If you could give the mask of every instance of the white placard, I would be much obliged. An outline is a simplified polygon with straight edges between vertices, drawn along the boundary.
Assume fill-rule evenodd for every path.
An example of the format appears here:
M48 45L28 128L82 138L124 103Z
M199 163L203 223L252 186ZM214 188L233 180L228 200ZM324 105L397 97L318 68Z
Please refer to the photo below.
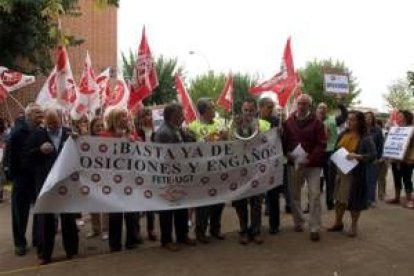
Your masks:
M350 88L349 87L349 79L348 75L342 74L337 74L325 73L324 76L324 82L325 92L330 93L342 94L346 94L349 93Z
M403 160L414 131L414 127L391 127L388 133L388 135L384 144L383 157L392 159Z
M35 212L41 213L102 212L149 211L205 206L232 201L263 193L282 184L283 180L283 154L277 128L257 136L249 141L230 141L164 144L141 142L134 143L120 138L79 137L76 141L68 140L48 176L36 201Z
M331 158L330 158L335 165L345 174L347 174L354 168L358 165L358 161L356 160L349 160L346 158L349 153L346 149L342 147L332 154Z

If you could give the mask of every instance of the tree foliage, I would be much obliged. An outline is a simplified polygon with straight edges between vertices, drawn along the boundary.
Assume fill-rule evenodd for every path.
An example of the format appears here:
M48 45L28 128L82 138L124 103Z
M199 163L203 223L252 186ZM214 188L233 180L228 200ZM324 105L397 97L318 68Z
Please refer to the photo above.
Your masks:
M165 104L177 99L177 93L175 87L175 74L183 72L183 68L178 66L178 62L176 58L168 58L163 56L159 56L156 60L156 70L158 78L159 85L153 92L151 96L144 100L144 105L158 105ZM125 78L130 80L132 75L133 69L137 59L137 56L130 50L127 54L123 53L121 54L122 62L122 71Z
M200 98L210 98L216 100L219 96L224 86L225 82L225 74L221 73L215 73L211 69L208 73L200 75L191 80L190 79L189 92L190 96L195 104Z
M190 87L189 92L192 99L195 104L199 98L204 97L210 98L214 100L217 100L224 87L225 83L226 75L223 73L214 73L213 71L209 71L208 73L201 75L190 81ZM250 88L256 84L257 78L247 74L237 73L233 75L233 81L234 93L233 91L234 103L233 109L236 113L240 113L242 102L247 98L253 97L248 92ZM223 115L226 115L223 109L218 106L217 111Z
M315 60L307 63L305 68L299 70L300 74L303 84L302 90L306 93L312 96L314 103L325 102L330 109L335 109L340 101L348 105L354 101L361 91L357 86L356 79L352 74L352 72L346 67L344 63L339 61L334 61L330 59L326 60ZM331 95L324 93L323 70L326 69L330 69L336 71L345 72L349 73L349 81L350 93L341 98Z
M414 107L414 102L412 90L410 89L410 85L409 81L400 79L395 82L388 87L388 94L383 95L385 101L388 108L393 109L401 109L412 110Z
M24 72L33 74L40 73L47 74L52 66L51 50L60 42L70 46L79 44L84 41L74 35L58 31L58 18L63 15L68 16L77 16L81 15L78 0L0 0L0 49L1 65ZM96 1L94 2L99 6L111 5L118 6L119 0Z

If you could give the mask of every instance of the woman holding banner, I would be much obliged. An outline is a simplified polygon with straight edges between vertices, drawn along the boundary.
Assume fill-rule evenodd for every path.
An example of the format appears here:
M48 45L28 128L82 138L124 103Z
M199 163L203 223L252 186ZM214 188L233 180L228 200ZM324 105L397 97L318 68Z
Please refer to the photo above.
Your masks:
M411 204L413 187L412 176L414 164L406 159L402 161L392 161L392 171L395 189L395 195L394 199L388 200L387 203L392 204L400 204L401 191L404 183L404 187L406 196L406 200L405 207L410 207L407 205ZM397 115L397 122L399 126L404 127L413 126L413 115L410 111L406 110L400 110Z
M109 213L109 245L111 252L121 251L122 247L122 221L125 220L126 228L126 238L125 249L133 249L137 247L136 222L138 219L138 213L134 212L129 212L127 213ZM138 136L130 130L129 125L128 113L124 110L118 109L112 109L106 117L106 131L102 132L100 136L105 137L119 137L117 138L125 137L133 141L139 140Z
M109 236L108 235L108 226L109 222L108 221L109 217L107 213L91 213L91 223L92 231L86 236L91 237L95 237L101 235L101 239L104 240L108 240ZM96 117L91 120L90 125L90 135L93 136L99 136L104 130L104 123L102 117Z
M367 132L367 128L365 118L363 113L356 111L352 111L348 113L347 128L337 139L336 149L345 148L349 153L347 157L348 160L358 160L358 165L347 174L345 174L338 170L334 194L335 204L335 223L332 227L328 228L328 232L337 232L342 231L344 227L343 222L343 217L347 209L351 212L352 226L347 236L356 237L357 233L357 224L360 216L360 212L368 207L367 202L368 185L366 176L367 164L371 163L376 158L376 149L371 137Z
M136 132L142 141L147 142L152 142L154 137L154 130L153 125L152 110L148 108L144 107L138 111L134 123ZM146 211L145 213L147 221L147 227L148 239L151 241L156 241L157 238L154 232L154 227L155 213L150 211ZM142 241L142 238L140 236L140 218L138 218L137 223L138 242Z

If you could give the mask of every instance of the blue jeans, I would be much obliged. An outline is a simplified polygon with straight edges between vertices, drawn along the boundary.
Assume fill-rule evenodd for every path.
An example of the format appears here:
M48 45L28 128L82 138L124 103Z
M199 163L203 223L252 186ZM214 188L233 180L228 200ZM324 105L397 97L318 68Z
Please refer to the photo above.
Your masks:
M378 176L378 165L375 161L366 165L366 180L368 184L368 203L372 203L376 201L376 192Z

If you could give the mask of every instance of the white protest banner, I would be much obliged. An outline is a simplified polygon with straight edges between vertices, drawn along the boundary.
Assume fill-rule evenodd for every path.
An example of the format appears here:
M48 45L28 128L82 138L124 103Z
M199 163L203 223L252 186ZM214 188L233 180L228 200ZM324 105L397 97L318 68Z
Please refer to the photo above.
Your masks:
M388 133L388 135L384 144L383 157L399 160L403 160L414 131L414 127L391 127Z
M325 92L329 93L344 94L348 94L349 92L349 76L346 74L342 74L324 73L324 84Z
M263 193L283 183L283 155L279 136L277 130L272 130L266 133L258 135L250 141L233 141L169 144L145 143L141 142L133 143L123 139L109 138L81 137L76 140L68 140L53 167L37 200L35 208L35 213L84 212L115 212L161 210L202 206L231 201Z

